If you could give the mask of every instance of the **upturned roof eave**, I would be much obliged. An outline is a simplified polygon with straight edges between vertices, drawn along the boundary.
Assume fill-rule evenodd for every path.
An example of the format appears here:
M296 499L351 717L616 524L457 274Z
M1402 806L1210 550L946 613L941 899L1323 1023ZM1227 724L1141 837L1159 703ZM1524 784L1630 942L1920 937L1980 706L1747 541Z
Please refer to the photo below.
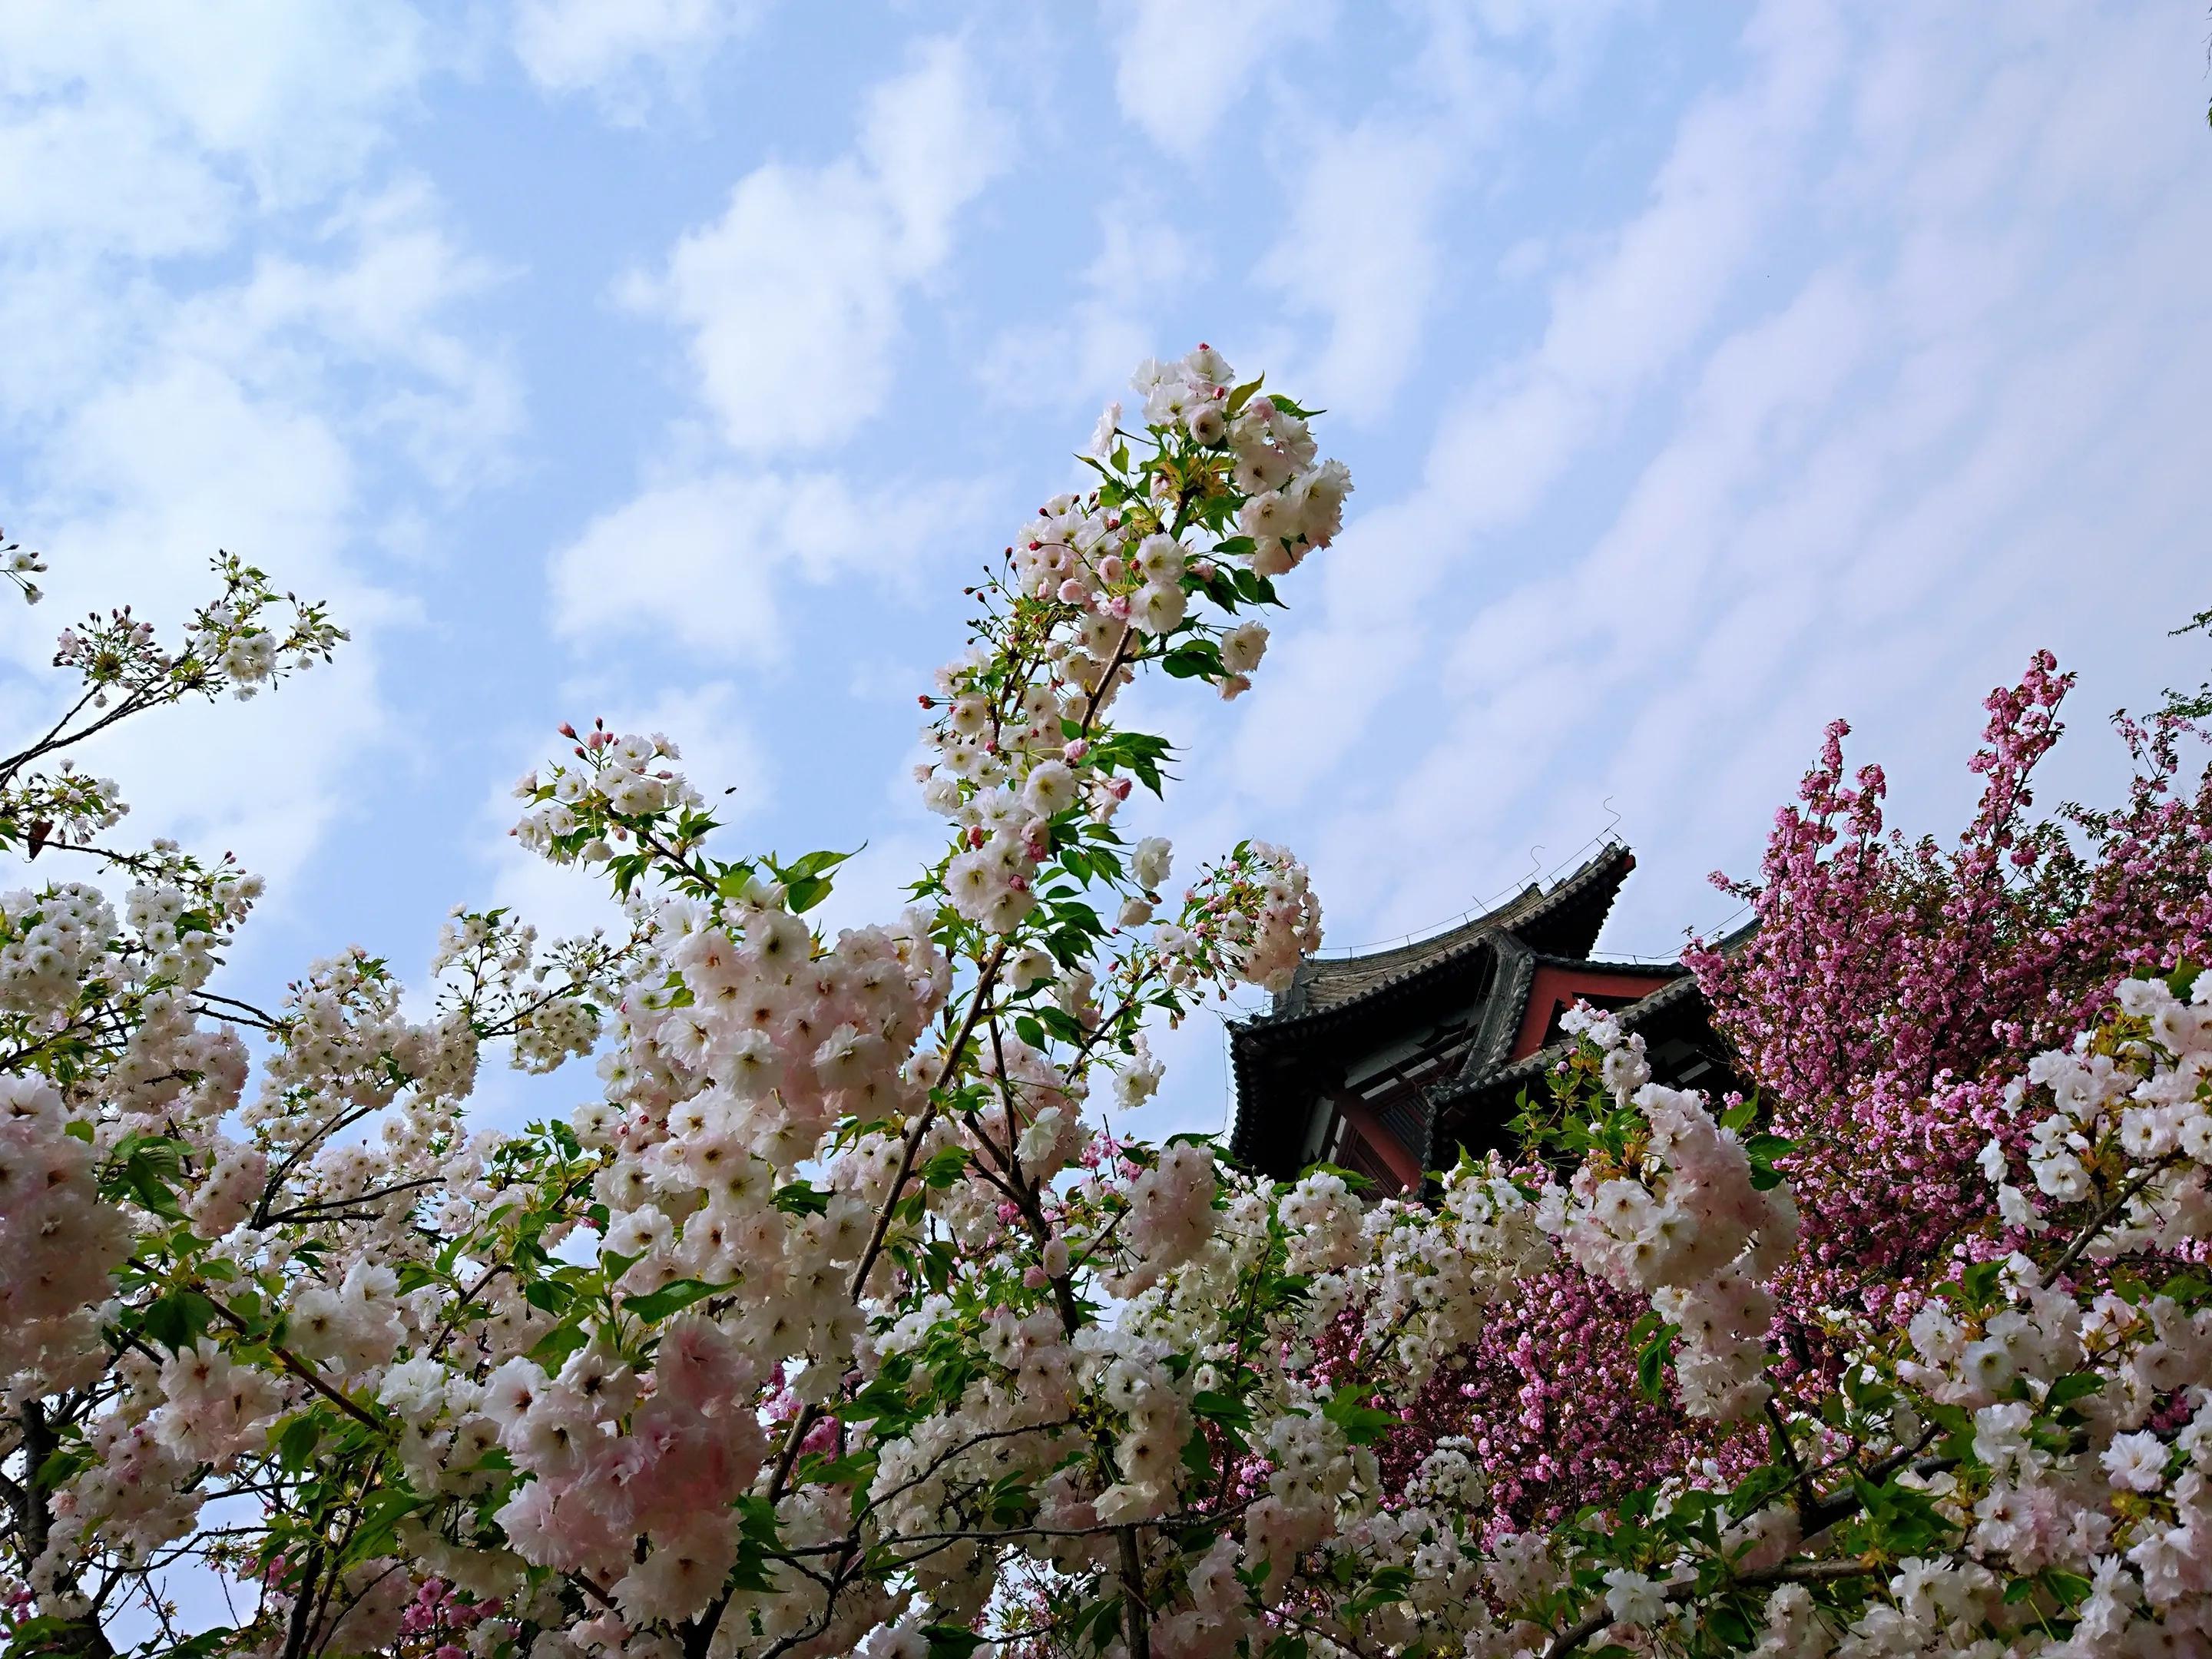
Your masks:
M1409 961L1407 967L1343 1000L1314 1009L1303 1006L1314 981L1303 969L1292 992L1302 1006L1255 1015L1231 1025L1233 1042L1238 1036L1324 1029L1330 1018L1366 1006L1463 959L1476 947L1498 933L1526 933L1609 881L1615 893L1633 864L1633 855L1623 843L1613 842L1549 890L1530 890L1510 901L1414 947L1394 946L1392 951L1424 948L1426 953ZM1322 967L1371 962L1392 952L1379 951L1317 963Z
M1248 1164L1255 1163L1264 1133L1250 1108L1258 1082L1254 1069L1264 1057L1295 1048L1434 986L1436 982L1479 961L1485 951L1502 950L1531 969L1540 955L1520 937L1575 905L1602 894L1606 912L1635 863L1632 851L1621 842L1611 842L1548 890L1530 889L1476 918L1419 944L1426 951L1400 971L1342 1000L1316 1008L1304 1006L1314 981L1310 960L1283 1000L1298 1005L1229 1024L1233 1089L1228 1146L1233 1157ZM1523 971L1510 989L1524 1002L1529 988ZM1390 952L1336 959L1348 964L1372 961ZM1515 1009L1511 1026L1517 1030L1521 1010ZM1545 955L1543 959L1558 963L1573 959ZM1601 914L1590 931L1602 926Z

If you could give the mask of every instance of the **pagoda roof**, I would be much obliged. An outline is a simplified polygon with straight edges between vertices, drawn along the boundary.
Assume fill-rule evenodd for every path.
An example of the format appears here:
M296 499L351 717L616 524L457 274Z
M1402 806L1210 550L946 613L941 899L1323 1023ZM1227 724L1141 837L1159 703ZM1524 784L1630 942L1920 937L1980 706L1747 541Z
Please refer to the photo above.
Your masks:
M1302 963L1289 989L1276 997L1269 1012L1241 1024L1239 1030L1279 1030L1304 1018L1364 1004L1462 957L1500 931L1510 930L1533 950L1578 957L1592 945L1635 861L1626 846L1611 842L1589 860L1548 888L1533 883L1511 898L1490 910L1421 939L1344 957L1310 957Z
M1538 970L1549 964L1648 981L1677 981L1681 968L1593 961L1587 956L1635 860L1626 846L1610 842L1584 864L1549 886L1534 884L1498 906L1427 938L1346 957L1308 958L1267 1013L1231 1024L1230 1036L1236 1095L1229 1149L1239 1161L1278 1175L1290 1173L1300 1150L1285 1140L1305 1133L1305 1110L1316 1095L1337 1087L1348 1060L1417 1032L1416 1052L1425 1060L1450 1056L1455 1085L1503 1067L1518 1038ZM1432 1149L1435 1114L1424 1106L1404 1127L1411 1152L1425 1164Z

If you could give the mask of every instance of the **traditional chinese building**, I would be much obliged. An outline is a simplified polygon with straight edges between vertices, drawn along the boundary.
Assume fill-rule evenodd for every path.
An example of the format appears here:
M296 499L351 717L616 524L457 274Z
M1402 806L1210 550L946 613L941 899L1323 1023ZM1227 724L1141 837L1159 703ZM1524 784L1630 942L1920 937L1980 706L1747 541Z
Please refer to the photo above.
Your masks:
M1230 1146L1241 1162L1279 1179L1320 1161L1364 1173L1385 1194L1419 1185L1422 1172L1449 1165L1462 1147L1478 1155L1506 1143L1518 1096L1568 1050L1559 1020L1577 1000L1616 1012L1626 1028L1643 1034L1656 1079L1675 1086L1731 1087L1726 1046L1711 1031L1698 986L1680 962L1658 965L1601 959L1589 952L1635 859L1616 843L1549 887L1535 884L1498 908L1427 939L1352 957L1309 958L1267 1012L1230 1028L1236 1097Z

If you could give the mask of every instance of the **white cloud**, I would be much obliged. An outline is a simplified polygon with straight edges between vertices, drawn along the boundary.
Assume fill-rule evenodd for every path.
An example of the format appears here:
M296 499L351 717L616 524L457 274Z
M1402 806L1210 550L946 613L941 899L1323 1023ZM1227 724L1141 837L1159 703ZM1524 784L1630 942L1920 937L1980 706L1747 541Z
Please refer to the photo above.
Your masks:
M2043 13L1990 36L1972 18L1914 12L1874 21L1843 64L1822 39L1818 78L1778 51L1742 94L1692 112L1648 207L1599 261L1559 282L1543 344L1480 388L1439 436L1424 489L1356 523L1329 569L1328 625L1284 640L1282 672L1242 757L1262 799L1296 799L1363 738L1395 743L1316 827L1317 861L1351 908L1388 927L1418 925L1516 864L1532 840L1564 849L1602 823L1604 798L1626 811L1647 872L1628 891L1615 937L1626 947L1664 948L1674 927L1724 908L1698 882L1713 863L1747 868L1762 829L1835 714L1862 726L1859 755L1887 762L1908 826L1957 823L1979 695L2045 643L2088 673L2095 709L2191 674L2143 662L2164 628L2197 607L2192 537L2211 427L2188 388L2212 373L2212 310L2192 277L2212 255L2212 216L2192 185L2199 157L2171 115L2188 90L2170 64L2178 31L2148 11L2122 26ZM1656 431L1608 524L1535 557L1480 559L1491 535L1528 522L1633 414ZM1478 597L1442 670L1415 692L1401 664L1431 662L1431 612L1447 585ZM1792 137L1820 114L1825 85L1844 91L1853 132L1841 161ZM1754 260L1788 274L1765 313L1720 304ZM1408 721L1377 724L1399 688Z
M105 391L77 410L52 445L58 463L47 492L27 505L53 566L48 604L6 615L6 655L33 674L15 683L18 714L51 702L62 677L40 666L61 624L85 611L129 604L167 631L215 589L206 562L222 545L258 562L306 596L333 598L344 623L368 634L388 608L347 577L337 558L356 502L356 472L344 448L319 419L258 401L207 364L179 362L160 373ZM349 647L335 665L246 705L189 706L130 724L88 752L88 764L123 780L137 835L171 834L211 852L229 848L283 889L341 805L339 785L351 754L381 734L385 719L373 689L373 652Z
M14 106L0 126L0 238L136 257L203 252L220 245L246 211L310 203L352 175L385 138L387 117L424 72L425 29L412 9L355 0L305 8L280 0L217 0L182 9L157 3L82 5L75 0L19 0L0 9L0 96Z
M751 31L766 9L765 0L625 0L615 6L600 0L519 0L514 20L514 48L529 76L542 88L553 93L592 92L611 119L627 124L643 118L656 83L672 85L680 95L696 94L700 75L719 48Z
M280 586L328 599L356 636L333 666L243 707L185 708L121 731L93 759L124 779L137 834L173 833L216 852L229 847L276 883L279 907L300 898L285 886L339 812L361 750L391 736L376 686L381 633L401 612L364 571L358 551L369 520L399 511L386 465L392 449L438 485L458 489L494 459L517 419L512 381L498 356L464 340L452 314L493 276L459 246L425 185L376 180L391 125L430 69L425 25L404 6L223 3L192 8L28 3L0 9L0 415L16 483L9 527L53 560L51 604L0 619L0 653L18 670L8 694L19 714L52 700L51 633L81 609L127 604L165 626L213 592L207 561L221 547L263 565Z
M1443 192L1452 180L1459 142L1450 130L1364 122L1343 133L1322 136L1286 185L1291 203L1283 234L1261 262L1261 280L1282 292L1292 314L1327 316L1330 331L1317 353L1284 371L1303 394L1353 420L1371 420L1385 412L1415 359L1442 265L1436 220Z
M410 380L381 375L373 344L343 341L353 278L380 267L372 251L361 264L337 263L322 284L295 270L271 286L258 276L234 289L199 295L159 319L147 353L81 387L65 408L42 417L33 429L35 487L21 501L21 528L52 561L48 604L5 615L0 653L23 671L10 699L22 715L50 701L61 679L43 668L56 628L86 610L128 604L166 629L215 591L208 562L221 547L262 565L282 586L329 601L355 637L335 662L246 705L188 706L126 726L92 750L88 762L124 780L136 835L167 834L212 852L230 849L272 881L274 910L293 912L307 901L292 880L341 813L362 753L394 736L377 684L387 633L404 607L366 577L356 549L371 506L363 487L363 431L337 409L332 381L391 388L378 404L410 396L440 407L436 394L407 392ZM332 309L327 319L295 313L278 301L295 276ZM423 319L437 314L427 292Z
M1565 112L1611 45L1621 13L1658 10L1651 0L1401 0L1401 7L1425 24L1425 34L1407 70L1413 78L1442 92L1470 117L1492 123L1527 112Z
M424 476L450 491L499 466L521 419L520 390L497 344L465 336L453 313L507 276L456 242L434 191L420 179L404 179L380 191L340 200L315 232L313 258L264 252L242 283L194 296L179 307L164 339L169 351L226 364L264 393L326 408L332 422L358 438L391 435ZM343 402L325 398L331 376L356 376Z
M1823 15L1812 11L1790 30L1766 18L1753 25L1748 84L1705 97L1689 111L1642 207L1600 257L1557 280L1542 341L1473 388L1447 415L1427 456L1422 487L1399 501L1357 514L1323 570L1322 621L1284 628L1238 736L1235 767L1239 784L1262 801L1298 800L1350 751L1383 702L1427 659L1431 605L1437 587L1470 560L1476 539L1510 526L1534 509L1578 452L1642 389L1692 346L1757 249L1759 226L1783 204L1796 159L1837 68L1838 45Z
M555 555L550 568L556 629L571 639L642 632L707 654L771 661L782 657L789 641L777 594L786 570L815 583L860 569L896 581L910 580L917 566L911 526L928 523L948 533L976 518L985 495L978 489L942 485L893 486L877 497L859 496L836 474L723 471L650 486L633 500L593 520L575 540Z
M720 219L681 239L661 276L631 279L626 297L688 330L700 392L731 446L747 453L783 452L836 443L880 409L888 393L904 296L947 259L957 216L1008 163L1009 127L987 100L981 79L961 42L939 39L917 49L912 67L869 94L854 154L819 167L769 162L739 180Z
M1164 149L1194 162L1206 153L1221 122L1238 104L1269 54L1297 42L1325 37L1333 26L1334 7L1315 0L1212 0L1198 6L1179 0L1135 0L1135 3L1103 4L1103 26L1116 38L1116 94L1123 113Z
M946 262L957 216L1007 163L1008 126L983 98L981 80L963 44L942 38L920 46L905 71L873 88L865 102L854 153L818 168L768 162L740 179L721 218L678 241L661 276L630 280L628 297L689 330L700 394L729 447L754 455L835 445L881 406L887 395L905 295ZM863 493L831 471L704 466L667 469L628 502L597 518L550 560L555 629L570 640L642 633L715 657L775 660L787 641L778 595L787 573L816 583L854 570L909 580L920 557L910 526L957 528L976 516L981 487L903 481Z
M125 276L66 293L33 279L0 303L31 338L83 326L98 337L83 354L57 354L46 377L0 380L0 407L23 447L21 509L62 567L130 577L153 602L181 604L217 544L257 558L285 580L359 588L344 554L365 504L356 487L358 456L382 442L395 442L428 480L450 489L497 464L519 418L519 396L503 360L462 337L453 313L486 289L494 274L455 244L424 185L405 183L339 202L301 254L261 252L239 280L177 295Z
M1099 210L1101 252L1082 277L1082 293L1062 323L1008 329L996 339L978 366L978 377L993 398L1016 406L1048 408L1120 394L1136 363L1165 350L1151 313L1198 274L1202 258L1194 246L1151 201L1124 196Z

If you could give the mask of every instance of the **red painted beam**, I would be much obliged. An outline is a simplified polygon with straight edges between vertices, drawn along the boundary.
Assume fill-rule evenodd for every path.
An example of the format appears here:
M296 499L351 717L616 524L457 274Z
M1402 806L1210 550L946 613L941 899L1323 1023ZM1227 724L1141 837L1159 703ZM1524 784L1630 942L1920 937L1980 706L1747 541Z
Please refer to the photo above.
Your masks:
M1534 975L1528 1001L1508 1060L1520 1060L1544 1047L1544 1036L1556 1012L1580 999L1593 997L1626 997L1641 999L1682 975L1680 969L1656 968L1644 974L1590 970L1540 963Z

